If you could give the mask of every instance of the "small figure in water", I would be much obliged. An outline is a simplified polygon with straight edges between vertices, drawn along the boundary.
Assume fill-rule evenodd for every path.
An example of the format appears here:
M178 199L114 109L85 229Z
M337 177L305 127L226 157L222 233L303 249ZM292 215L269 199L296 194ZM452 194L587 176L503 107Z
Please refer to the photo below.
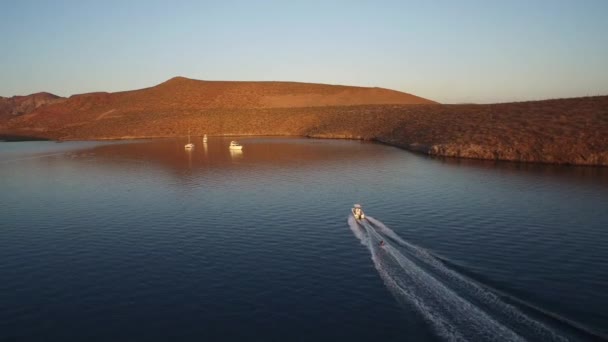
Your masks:
M381 240L379 244L380 247L383 247L385 244L383 240Z

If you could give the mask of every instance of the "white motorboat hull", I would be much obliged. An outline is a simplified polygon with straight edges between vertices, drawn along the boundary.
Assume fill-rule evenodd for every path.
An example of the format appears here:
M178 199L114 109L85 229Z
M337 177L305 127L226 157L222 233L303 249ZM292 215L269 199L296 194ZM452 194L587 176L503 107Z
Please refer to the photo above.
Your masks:
M229 149L234 150L242 150L242 146L230 146Z
M190 143L185 145L185 149L190 149L194 148L194 144Z

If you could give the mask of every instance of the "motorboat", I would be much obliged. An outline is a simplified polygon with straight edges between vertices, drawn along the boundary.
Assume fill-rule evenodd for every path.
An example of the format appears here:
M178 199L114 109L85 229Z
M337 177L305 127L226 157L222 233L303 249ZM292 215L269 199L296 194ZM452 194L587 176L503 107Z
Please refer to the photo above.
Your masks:
M234 150L241 150L243 146L236 141L231 141L229 148L229 149Z
M354 218L358 220L365 219L365 215L362 209L360 204L354 204L354 206L351 210L351 211L353 214Z
M203 143L207 143L208 139L206 133L203 138Z
M190 134L190 130L188 130L188 142L185 146L185 147L186 150L190 150L194 148L194 144L192 142L191 144Z

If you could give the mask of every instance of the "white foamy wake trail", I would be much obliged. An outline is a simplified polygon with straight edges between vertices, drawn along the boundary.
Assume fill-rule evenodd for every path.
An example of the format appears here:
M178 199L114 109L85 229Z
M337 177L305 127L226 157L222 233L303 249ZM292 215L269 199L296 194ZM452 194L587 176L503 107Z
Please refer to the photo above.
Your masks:
M451 341L522 341L526 340L561 341L566 340L544 324L528 316L517 308L505 302L489 290L453 270L449 269L439 260L427 251L404 240L388 227L371 217L358 222L350 215L349 225L354 234L369 250L375 266L386 286L400 303L415 309L441 338ZM378 246L381 240L385 242L383 247Z

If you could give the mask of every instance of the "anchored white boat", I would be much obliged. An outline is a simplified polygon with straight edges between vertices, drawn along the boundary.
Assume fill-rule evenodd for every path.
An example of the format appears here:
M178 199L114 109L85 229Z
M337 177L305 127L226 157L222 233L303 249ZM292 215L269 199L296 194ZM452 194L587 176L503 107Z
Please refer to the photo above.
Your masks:
M188 142L185 146L185 149L188 150L193 149L195 144L191 143L190 136L190 130L188 130Z
M203 143L207 143L207 139L208 141L207 137L207 136L208 135L204 134L203 141Z
M229 148L229 149L234 150L241 150L243 146L236 141L231 141Z
M354 204L354 206L351 210L351 211L353 214L354 218L358 220L366 218L365 217L365 215L361 207L362 206L358 204Z

